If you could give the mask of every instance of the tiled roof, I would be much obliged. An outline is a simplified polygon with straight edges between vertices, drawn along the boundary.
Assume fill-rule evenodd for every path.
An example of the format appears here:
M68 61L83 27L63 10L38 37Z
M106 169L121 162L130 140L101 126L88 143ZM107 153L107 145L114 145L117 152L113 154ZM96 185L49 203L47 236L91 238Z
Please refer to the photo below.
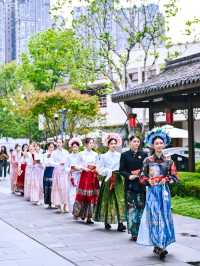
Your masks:
M112 94L112 101L115 102L125 101L137 99L138 100L144 100L153 96L156 95L162 96L170 92L175 92L179 91L180 87L186 89L192 85L197 83L200 84L200 53L199 53L184 57L171 61L167 62L166 67L163 72L151 79L141 84L135 85L131 88L125 91L117 92Z

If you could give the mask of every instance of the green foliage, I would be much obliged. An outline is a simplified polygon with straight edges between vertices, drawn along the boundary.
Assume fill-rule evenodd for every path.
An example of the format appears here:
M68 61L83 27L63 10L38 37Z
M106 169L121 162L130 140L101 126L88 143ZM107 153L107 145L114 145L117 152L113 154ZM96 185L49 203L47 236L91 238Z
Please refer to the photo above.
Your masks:
M17 66L15 62L10 62L10 63L0 66L0 97L6 96L7 94L16 90L18 83L18 81L16 75Z
M1 123L0 132L0 136L4 137L21 138L27 138L37 140L41 140L43 136L42 135L40 131L39 133L38 126L38 121L37 117L34 117L23 112L22 113L18 111L19 106L14 104L15 103L12 98L8 97L3 99L1 97L0 102L0 125Z
M141 0L139 6L133 5L128 9L125 8L121 5L119 0L114 0L110 1L106 0L95 0L91 1L87 0L87 14L74 19L72 24L75 30L82 38L83 43L95 54L96 72L102 76L110 80L115 90L120 90L121 87L127 88L129 78L127 69L130 59L133 60L133 56L131 53L134 48L140 47L144 50L145 62L146 62L148 56L149 50L153 48L154 54L157 55L156 51L156 47L160 45L162 36L164 32L164 19L160 12L155 8L150 9L145 0ZM110 29L110 17L114 20L117 26L123 34L124 42L125 46L122 52L117 50L116 37ZM94 45L97 41L99 45ZM68 0L64 2L69 4ZM155 55L155 61L157 58Z
M195 173L184 172L180 173L180 182L172 186L171 191L172 191L172 195L185 196L187 196L196 197L200 199L200 175L199 173Z
M58 135L59 131L59 126L61 123L61 119L59 115L57 122L54 118L55 113L59 113L60 110L65 109L67 110L66 115L66 120L67 124L66 133L72 135L76 133L81 134L86 134L91 131L91 128L94 127L94 122L100 117L99 112L99 106L97 97L93 96L83 95L77 92L70 90L66 90L62 91L53 91L49 92L37 93L30 99L30 104L28 107L27 111L31 112L34 116L38 116L39 114L43 114L46 120L46 129L47 133L51 136Z
M18 73L22 78L30 81L36 90L45 91L49 91L55 88L57 84L66 81L74 88L85 88L89 81L94 81L95 75L93 63L90 59L90 55L89 50L85 49L75 35L72 30L58 30L51 29L40 33L33 37L29 43L29 54L22 54L22 63Z
M172 204L173 212L181 215L188 216L195 218L200 219L200 199L199 199L192 197L184 197L174 196L176 197L172 198Z
M195 163L195 169L197 173L200 173L200 161L199 161Z

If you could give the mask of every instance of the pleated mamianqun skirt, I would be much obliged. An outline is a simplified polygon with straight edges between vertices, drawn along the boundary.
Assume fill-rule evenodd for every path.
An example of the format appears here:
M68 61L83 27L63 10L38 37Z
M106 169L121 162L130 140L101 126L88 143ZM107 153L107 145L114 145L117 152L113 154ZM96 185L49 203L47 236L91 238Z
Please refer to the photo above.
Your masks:
M17 175L16 187L16 191L23 193L24 191L24 183L26 168L26 164L24 163L25 164L21 164L21 174L19 175Z
M16 163L12 163L11 168L10 177L11 187L11 191L14 192L15 192L16 188L17 177L18 175L18 164Z
M83 219L88 218L92 218L98 199L99 193L99 184L98 177L96 171L91 171L85 172L87 171L82 171L76 196L75 202L73 208L73 215L78 218L79 217Z
M78 189L80 178L80 173L79 171L75 171L75 172L70 173L69 177L70 181L69 179L70 183L70 210L74 209L73 208L74 202L75 202L76 194Z
M47 167L46 167L44 171L43 183L44 195L44 203L47 204L51 205L51 199L52 183L52 179L54 167L49 167L51 166Z
M111 224L123 222L121 221L124 220L125 205L124 194L124 184L122 176L118 173L113 173L112 177L106 182L105 181L105 176L101 184L99 196L98 201L95 212L95 217L93 218L97 221L100 221Z
M43 199L43 181L44 169L41 165L37 164L33 166L31 179L30 184L30 201L34 203L41 202Z
M145 208L143 213L139 230L137 243L144 245L149 245L165 249L170 244L175 242L175 235L173 222L171 210L171 200L169 187L166 185L158 185L156 186L148 187L146 199L146 203Z
M69 208L70 208L69 197L69 180L68 173L65 169L64 166L58 166L54 168L53 175L52 189L51 196L51 200L53 205L60 206L64 204Z
M31 183L32 174L33 166L31 165L27 165L25 174L24 187L24 197L26 200L30 200Z

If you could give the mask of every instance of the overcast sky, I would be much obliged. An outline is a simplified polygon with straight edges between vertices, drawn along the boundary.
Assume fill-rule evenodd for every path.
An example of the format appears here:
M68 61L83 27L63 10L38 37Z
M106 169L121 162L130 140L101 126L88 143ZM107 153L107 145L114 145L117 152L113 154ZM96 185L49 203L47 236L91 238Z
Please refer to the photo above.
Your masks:
M178 15L174 18L171 18L170 23L170 35L173 39L174 42L179 42L190 41L192 38L185 37L183 33L185 28L185 23L186 21L195 17L200 18L200 0L178 0L179 11ZM140 1L138 0L128 0L130 1L125 0L121 0L123 6L131 5L129 4L131 3L135 3L135 1ZM71 15L69 15L71 10L70 9L66 7L61 14L65 16L65 17L69 17ZM195 35L198 32L200 35L200 25L199 25L194 28ZM80 0L73 0L73 6L79 6L80 4ZM161 0L162 5L160 7L162 11L163 5L167 0ZM56 0L51 0L53 4L54 2L55 4ZM145 0L148 2L152 2L152 0ZM81 0L82 4L83 6L83 0L82 2Z

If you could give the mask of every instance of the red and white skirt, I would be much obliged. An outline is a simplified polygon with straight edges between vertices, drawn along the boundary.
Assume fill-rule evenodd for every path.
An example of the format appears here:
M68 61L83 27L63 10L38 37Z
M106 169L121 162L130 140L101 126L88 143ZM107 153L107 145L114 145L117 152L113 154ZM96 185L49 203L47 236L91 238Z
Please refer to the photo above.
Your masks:
M96 171L82 171L80 179L76 196L76 198L73 209L73 215L77 217L81 217L82 219L87 218L91 218L93 215L94 208L96 205L98 200L99 192L99 184L98 177Z

